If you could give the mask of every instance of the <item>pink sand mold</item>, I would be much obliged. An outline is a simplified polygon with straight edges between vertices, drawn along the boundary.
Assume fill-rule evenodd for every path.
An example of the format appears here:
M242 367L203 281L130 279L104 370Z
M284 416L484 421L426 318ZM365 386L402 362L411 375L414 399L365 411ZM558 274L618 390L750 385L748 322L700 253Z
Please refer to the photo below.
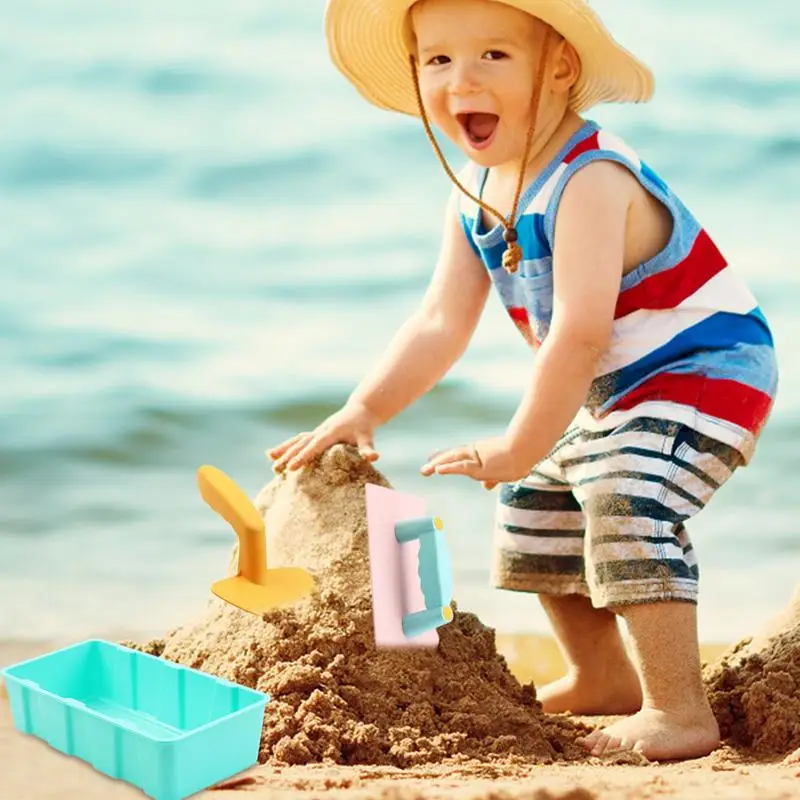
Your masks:
M378 647L412 647L431 648L439 645L437 628L451 620L452 579L448 552L439 521L425 516L425 501L421 498L372 484L366 484L366 499L375 641Z

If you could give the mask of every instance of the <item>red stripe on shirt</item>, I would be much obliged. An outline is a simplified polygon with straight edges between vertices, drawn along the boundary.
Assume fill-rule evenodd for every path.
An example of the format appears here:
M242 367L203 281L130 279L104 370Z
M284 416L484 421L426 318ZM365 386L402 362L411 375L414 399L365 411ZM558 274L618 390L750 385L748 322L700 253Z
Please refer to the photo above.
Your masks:
M524 337L528 344L536 347L541 346L541 342L536 336L530 323L529 315L527 311L524 307L509 307L507 310L511 318Z
M508 307L507 310L512 319L516 322L520 322L525 324L529 324L529 317L527 311L524 307Z
M730 422L756 434L765 422L773 402L772 398L759 390L734 380L709 378L699 375L672 373L660 373L629 392L612 407L611 411L628 410L641 403L655 401L676 403L696 408L700 413Z
M596 132L576 145L563 160L563 163L568 164L575 160L584 153L592 150L599 149L599 145L598 132Z
M686 258L673 267L645 279L638 284L620 293L615 310L615 320L640 309L666 309L673 308L700 289L703 285L720 272L727 266L727 262L705 231L701 230Z

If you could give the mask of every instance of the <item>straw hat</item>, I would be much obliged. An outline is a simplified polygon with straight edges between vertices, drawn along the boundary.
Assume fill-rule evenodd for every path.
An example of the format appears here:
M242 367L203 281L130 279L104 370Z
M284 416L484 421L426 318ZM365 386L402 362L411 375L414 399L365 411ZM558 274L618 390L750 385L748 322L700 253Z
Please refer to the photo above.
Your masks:
M416 0L328 0L325 18L325 25L331 57L338 68L355 86L364 97L379 107L413 115L419 115L409 62L409 50L412 39L408 12ZM648 68L614 40L586 0L498 0L545 21L574 46L581 60L581 75L572 90L570 104L576 112L603 102L643 102L649 100L654 90L653 76Z

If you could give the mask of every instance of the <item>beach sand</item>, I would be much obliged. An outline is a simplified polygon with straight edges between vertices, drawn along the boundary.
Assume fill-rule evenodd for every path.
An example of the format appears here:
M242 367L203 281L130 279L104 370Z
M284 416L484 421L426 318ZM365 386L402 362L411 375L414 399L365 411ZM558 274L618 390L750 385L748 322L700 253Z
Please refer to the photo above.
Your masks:
M775 758L754 758L727 746L708 757L679 764L653 765L608 764L592 758L583 763L546 765L506 764L438 764L401 769L392 767L324 765L282 766L260 765L195 797L205 800L251 797L255 800L283 800L320 798L324 800L505 800L636 800L648 798L678 798L682 800L787 800L800 798L800 753L794 764ZM0 696L0 797L16 800L133 800L145 797L130 785L106 778L81 761L64 756L37 739L19 734L12 726L7 698ZM67 642L27 644L0 642L0 667L50 651ZM599 725L603 720L585 720Z
M254 501L267 522L271 564L304 565L318 577L318 593L296 605L256 618L213 599L196 619L154 640L129 643L163 657L269 692L258 766L198 796L216 799L248 792L255 798L335 798L530 800L588 800L592 798L800 798L800 623L800 592L786 610L753 638L721 653L717 647L707 649L706 685L726 742L711 757L673 764L654 764L629 754L607 760L589 759L575 741L578 734L609 720L545 715L536 701L534 685L556 677L562 666L552 641L538 637L499 637L473 615L457 609L454 621L440 630L440 647L426 651L375 651L373 640L363 501L364 482L387 483L381 474L339 446L325 455L318 469L271 481ZM135 788L105 778L90 767L12 729L7 699L0 698L0 797L24 800L143 797ZM0 642L0 665L14 663L68 642L28 644Z

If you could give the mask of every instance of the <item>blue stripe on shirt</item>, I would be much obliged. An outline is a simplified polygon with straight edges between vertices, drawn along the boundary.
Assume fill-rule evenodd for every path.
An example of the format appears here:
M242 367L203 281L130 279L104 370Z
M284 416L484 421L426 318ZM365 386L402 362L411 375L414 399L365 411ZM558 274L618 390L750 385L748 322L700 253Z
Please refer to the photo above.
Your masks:
M625 393L653 372L666 367L673 372L672 364L690 357L693 362L718 350L724 359L738 347L742 353L748 345L772 348L772 336L762 321L764 315L757 309L746 315L740 315L727 312L719 312L675 336L669 342L647 354L642 358L614 372L601 377L606 392L616 395ZM740 380L754 386L764 379L760 370L754 370L759 376L750 373L757 364L751 361L749 369L741 369ZM664 313L675 313L673 308Z

